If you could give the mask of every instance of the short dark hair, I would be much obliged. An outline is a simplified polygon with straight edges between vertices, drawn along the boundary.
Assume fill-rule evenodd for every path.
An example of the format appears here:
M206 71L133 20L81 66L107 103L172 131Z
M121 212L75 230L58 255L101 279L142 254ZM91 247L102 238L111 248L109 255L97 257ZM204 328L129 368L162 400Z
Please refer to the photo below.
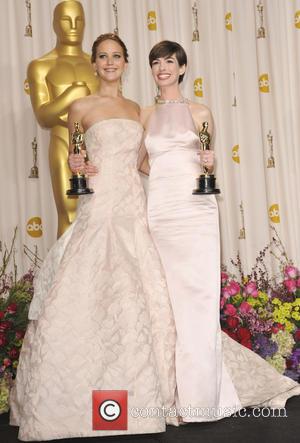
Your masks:
M96 61L96 57L97 49L100 43L107 40L111 40L117 42L121 47L123 51L123 55L126 63L128 63L128 57L129 57L127 48L125 44L117 34L111 33L107 33L105 34L101 34L94 42L92 46L92 50L91 61L93 63Z
M173 41L164 40L156 44L151 50L149 54L149 63L151 68L153 61L159 58L166 58L171 56L175 54L177 60L180 67L187 64L187 56L185 51L182 46L178 43ZM184 73L179 76L178 82L181 83L184 77Z

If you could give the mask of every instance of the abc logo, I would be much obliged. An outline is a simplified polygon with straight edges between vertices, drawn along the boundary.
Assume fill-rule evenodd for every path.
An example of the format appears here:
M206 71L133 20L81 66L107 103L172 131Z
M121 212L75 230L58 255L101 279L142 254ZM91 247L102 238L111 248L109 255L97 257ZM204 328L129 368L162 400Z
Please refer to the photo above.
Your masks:
M264 93L268 93L269 91L269 80L268 75L269 74L265 73L261 75L260 74L259 81L259 90Z
M240 163L239 150L239 145L235 145L232 149L232 157L233 161L237 162L235 163Z
M228 12L225 16L225 28L228 30L232 31L232 16L231 12Z
M149 11L147 17L147 19L148 29L152 31L157 29L156 16L156 12L154 11Z
M194 95L198 97L203 97L203 82L202 78L196 78L194 81Z
M32 217L32 218L28 220L26 230L27 228L27 233L32 237L41 237L42 235L42 221L40 217Z
M279 209L279 205L278 204L274 204L270 206L269 210L269 214L270 220L274 223L280 223Z
M297 12L296 10L295 17L295 27L300 29L300 10L298 10Z
M30 90L28 81L26 78L24 81L24 85L23 85L25 93L29 95L30 94Z

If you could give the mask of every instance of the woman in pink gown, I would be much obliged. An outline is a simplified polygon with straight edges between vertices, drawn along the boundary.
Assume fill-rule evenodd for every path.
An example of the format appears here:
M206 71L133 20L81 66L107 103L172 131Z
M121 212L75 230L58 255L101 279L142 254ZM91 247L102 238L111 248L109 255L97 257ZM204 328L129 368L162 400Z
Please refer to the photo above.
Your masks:
M196 185L196 179L200 174L199 149L199 132L204 121L208 122L209 133L213 131L212 117L208 107L190 102L181 95L179 84L183 78L187 63L186 53L177 42L163 41L154 46L150 52L149 59L153 77L160 91L155 105L143 110L142 119L145 128L144 145L139 154L139 165L142 172L149 173L148 194L148 215L149 227L164 267L177 330L176 359L177 408L194 408L181 419L186 422L215 420L229 415L241 407L258 405L283 406L287 398L300 393L297 383L279 374L274 368L253 352L237 343L221 332L219 317L220 283L220 244L217 200L214 195L191 195ZM200 160L210 172L213 168L214 156L212 151L201 151ZM150 172L147 163L146 150L149 158Z
M59 439L63 438L163 432L167 421L162 414L138 415L137 409L153 407L160 411L162 407L173 408L175 396L175 369L174 365L175 335L174 321L160 261L148 230L144 190L137 169L137 158L143 132L139 119L139 106L123 97L119 90L120 78L126 67L128 54L124 44L115 34L104 34L94 42L92 54L93 67L102 80L97 93L75 101L70 108L68 119L71 133L76 120L85 130L85 142L93 165L84 166L83 156L70 155L73 169L85 169L86 173L101 172L91 178L89 184L94 190L93 194L81 197L76 219L72 225L54 245L45 259L35 283L35 290L29 313L30 321L22 347L15 386L12 390L10 401L11 408L10 423L19 426L19 439L26 441ZM93 429L92 390L128 390L128 427L116 430L112 428Z

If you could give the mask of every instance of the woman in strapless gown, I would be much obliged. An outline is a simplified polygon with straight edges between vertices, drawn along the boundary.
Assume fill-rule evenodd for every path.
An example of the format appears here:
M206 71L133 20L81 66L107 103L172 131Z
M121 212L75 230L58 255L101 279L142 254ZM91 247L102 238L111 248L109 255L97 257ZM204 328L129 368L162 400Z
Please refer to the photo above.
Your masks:
M214 195L191 195L196 186L196 179L200 174L199 149L199 131L205 121L209 122L209 130L212 131L212 119L208 108L190 102L181 96L179 84L183 77L187 61L183 48L175 42L162 41L151 50L149 59L154 79L161 92L156 105L143 110L142 116L146 129L144 141L149 158L150 169L148 187L148 215L149 227L162 261L165 272L174 315L177 334L176 355L177 408L194 408L183 417L183 421L209 421L224 417L245 406L267 405L277 407L284 406L286 399L300 393L299 385L289 378L282 376L269 364L253 352L234 341L221 331L219 317L220 287L220 244L217 200ZM201 160L209 170L213 169L213 152L201 152ZM147 165L142 152L139 163L143 164L141 172L147 172Z
M36 280L34 297L30 307L30 321L21 352L15 385L11 394L11 424L20 426L19 440L48 440L72 437L118 435L161 432L165 430L165 419L162 414L145 417L145 412L138 416L137 408L173 408L175 398L175 369L174 365L175 331L173 316L161 264L147 226L145 198L141 180L137 170L137 157L143 131L139 118L137 105L117 94L120 77L127 59L127 51L118 37L110 34L100 36L93 45L94 65L101 78L100 96L92 96L80 99L72 105L69 113L70 129L76 119L86 128L85 141L92 165L88 164L84 170L91 175L89 184L95 194L81 197L76 220L51 249ZM128 411L133 408L134 414L128 413L128 430L92 430L92 390L128 390ZM82 156L71 155L70 165L75 170L84 168Z

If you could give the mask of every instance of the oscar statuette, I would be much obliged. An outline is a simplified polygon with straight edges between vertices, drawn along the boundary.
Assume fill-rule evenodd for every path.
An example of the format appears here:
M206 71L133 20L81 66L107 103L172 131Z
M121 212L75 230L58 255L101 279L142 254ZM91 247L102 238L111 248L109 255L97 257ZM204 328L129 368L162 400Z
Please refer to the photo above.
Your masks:
M39 173L37 163L37 143L36 138L35 136L32 142L33 160L33 165L31 168L29 178L39 178Z
M70 196L77 196L87 194L91 194L95 191L87 187L86 177L83 173L79 172L80 173L73 174L70 180L71 185L71 189L67 190L66 194ZM82 147L84 144L84 134L80 130L78 122L74 122L75 131L72 134L71 142L73 146L73 154L80 154L82 151L85 155L85 162L87 162L88 158L85 147L83 149Z
M214 174L209 174L207 168L204 166L202 166L203 174L197 179L198 187L197 189L193 190L192 194L196 194L196 195L200 194L204 195L213 194L219 194L220 190L215 188L215 184L216 180ZM203 150L210 150L210 135L208 131L208 122L204 122L201 130L199 136L202 151Z

